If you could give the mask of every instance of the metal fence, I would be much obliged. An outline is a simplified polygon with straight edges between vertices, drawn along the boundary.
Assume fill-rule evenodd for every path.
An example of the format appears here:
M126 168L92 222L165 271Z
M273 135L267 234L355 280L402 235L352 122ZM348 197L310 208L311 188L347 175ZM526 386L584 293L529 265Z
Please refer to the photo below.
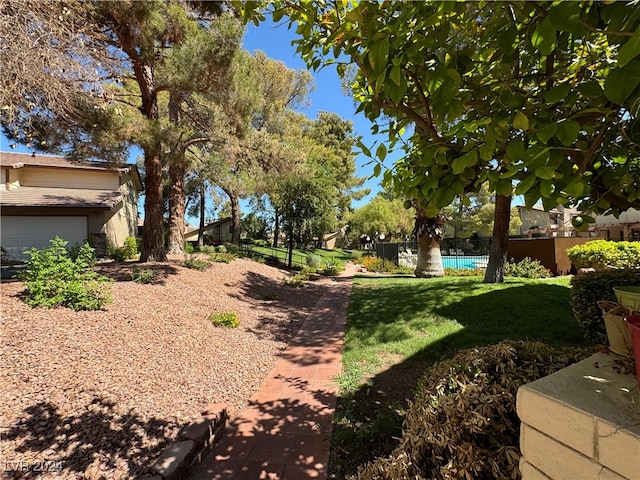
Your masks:
M469 269L486 267L488 260L489 252L491 244L491 238L474 238L464 239L446 238L442 240L440 247L444 268ZM376 256L402 266L415 266L417 263L418 242L381 243L375 243L375 252Z

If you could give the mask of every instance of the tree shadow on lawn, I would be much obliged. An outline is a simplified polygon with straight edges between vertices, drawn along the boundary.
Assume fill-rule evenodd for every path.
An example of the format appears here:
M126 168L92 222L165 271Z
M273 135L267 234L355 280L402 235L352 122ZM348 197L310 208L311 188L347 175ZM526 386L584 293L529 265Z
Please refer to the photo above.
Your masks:
M477 280L462 279L453 283L427 280L418 285L414 278L411 283L377 284L373 282L354 289L350 305L350 315L347 330L354 328L361 330L359 337L363 342L371 344L400 342L416 335L416 320L409 325L408 320L425 313L421 331L427 336L429 327L454 319L462 328L435 341L399 363L385 366L351 395L339 398L339 414L332 445L331 472L339 478L354 474L358 465L389 454L398 443L405 411L419 380L428 367L441 360L453 357L459 350L497 343L505 339L540 341L557 346L585 346L581 331L574 319L569 302L569 289L555 284L503 284L486 293L479 292L488 288ZM461 299L454 301L457 294Z
M4 429L3 440L14 442L14 451L18 454L15 463L19 468L22 459L33 459L37 462L42 461L52 462L52 470L60 466L63 471L87 474L87 478L107 478L119 466L118 478L139 478L152 472L149 468L152 461L171 440L171 432L182 426L161 419L153 418L146 420L132 413L120 414L113 410L115 403L96 397L91 404L81 413L66 414L55 405L45 401L33 404L24 410L26 416L15 424ZM121 471L126 464L128 472Z
M253 333L260 336L266 336L277 341L288 341L299 327L301 322L304 318L304 314L314 308L319 298L328 290L327 286L311 282L302 288L297 288L285 285L282 282L255 272L248 272L240 286L240 292L231 296L259 307L269 304L276 306L278 310L282 312L286 319L276 318L264 315L258 318L259 326Z

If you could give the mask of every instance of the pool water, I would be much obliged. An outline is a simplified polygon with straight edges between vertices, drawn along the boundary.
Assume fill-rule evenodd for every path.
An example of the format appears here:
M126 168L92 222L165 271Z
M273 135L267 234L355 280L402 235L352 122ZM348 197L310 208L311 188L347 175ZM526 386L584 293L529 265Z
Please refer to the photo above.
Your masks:
M443 268L471 269L480 268L486 268L487 257L483 256L442 256L442 260Z

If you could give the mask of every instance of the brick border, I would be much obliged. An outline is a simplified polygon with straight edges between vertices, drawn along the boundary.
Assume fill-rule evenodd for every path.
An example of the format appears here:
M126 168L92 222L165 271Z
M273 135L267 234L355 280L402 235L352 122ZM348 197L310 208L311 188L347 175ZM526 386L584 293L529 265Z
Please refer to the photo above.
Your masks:
M144 478L146 480L185 480L193 473L211 451L213 447L222 437L226 430L229 418L228 407L224 404L211 404L204 409L199 417L181 430L176 440L165 449L150 467L156 475Z

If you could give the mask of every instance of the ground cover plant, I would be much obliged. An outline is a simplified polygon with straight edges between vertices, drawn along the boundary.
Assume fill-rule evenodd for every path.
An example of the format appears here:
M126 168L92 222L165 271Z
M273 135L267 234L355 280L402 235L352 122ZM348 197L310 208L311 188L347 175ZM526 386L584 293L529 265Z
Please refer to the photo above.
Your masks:
M571 312L569 278L535 279L509 279L503 284L484 284L481 277L445 277L427 281L409 277L355 277L348 313L343 360L343 374L339 377L340 395L332 440L331 473L340 479L356 473L358 466L387 455L397 446L408 405L407 400L412 398L417 383L427 368L441 360L451 358L462 349L495 344L505 339L540 341L557 347L585 345L582 333Z

